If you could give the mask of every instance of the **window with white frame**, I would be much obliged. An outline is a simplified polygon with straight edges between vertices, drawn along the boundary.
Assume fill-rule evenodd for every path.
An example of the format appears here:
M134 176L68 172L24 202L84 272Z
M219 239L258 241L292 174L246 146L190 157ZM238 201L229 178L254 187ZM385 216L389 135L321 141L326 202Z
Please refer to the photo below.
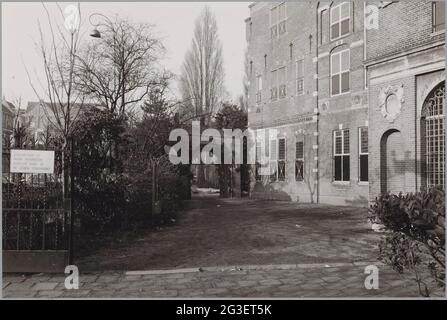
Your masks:
M273 70L271 73L271 80L270 78L271 86L271 90L270 88L271 96L271 100L273 101L277 100L278 96L277 79L277 70Z
M302 59L296 61L296 94L298 95L302 95L304 92L303 83L304 85L304 60Z
M422 114L424 121L423 120L422 136L423 149L425 152L427 187L432 187L437 186L443 189L445 188L445 127L444 118L445 83L443 82L436 87L425 101Z
M304 179L304 142L302 141L297 141L296 143L296 147L295 168L295 180L298 181L303 181Z
M260 181L261 179L260 171L261 167L261 142L262 141L258 140L256 142L256 156L255 173L255 177L256 181Z
M286 4L287 3L283 2L277 5L273 6L270 11L270 34L272 39L273 39L286 32Z
M283 98L286 97L286 68L284 67L282 67L278 69L278 82L279 98Z
M435 1L433 2L432 3L432 24L433 32L437 32L440 31L445 30L445 2L443 1Z
M278 31L279 35L284 34L286 31L286 3L284 2L278 5L278 16L279 14L278 23Z
M362 182L368 182L368 127L360 127L359 130L359 181Z
M270 179L272 182L277 181L277 140L275 139L271 139L270 142L269 160L270 168Z
M332 54L331 57L331 94L332 96L348 92L350 91L350 53L349 49Z
M285 181L286 173L286 140L285 138L282 138L278 139L278 168L277 170L278 174L278 181Z
M256 102L259 103L261 102L262 98L262 75L258 75L256 78Z
M344 2L340 4L331 8L330 21L330 36L331 40L333 40L344 36L349 33L351 16L350 9L350 2Z
M339 130L334 131L333 136L334 156L333 169L334 177L333 175L334 181L350 181L350 159L349 132L349 129Z
M278 8L276 7L272 7L270 13L270 34L272 39L276 38L278 35L278 24L277 26L278 20Z

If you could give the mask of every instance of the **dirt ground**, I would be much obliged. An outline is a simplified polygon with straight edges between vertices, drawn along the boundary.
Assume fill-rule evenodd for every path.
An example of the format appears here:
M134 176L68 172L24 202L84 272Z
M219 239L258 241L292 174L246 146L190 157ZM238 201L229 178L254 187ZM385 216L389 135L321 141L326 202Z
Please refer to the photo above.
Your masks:
M174 225L155 231L148 231L124 247L104 248L99 252L80 258L76 263L83 272L107 270L140 270L241 265L256 264L258 265L369 261L376 261L378 235L371 230L367 218L367 210L349 207L341 207L240 199L219 199L217 195L199 195L187 203Z

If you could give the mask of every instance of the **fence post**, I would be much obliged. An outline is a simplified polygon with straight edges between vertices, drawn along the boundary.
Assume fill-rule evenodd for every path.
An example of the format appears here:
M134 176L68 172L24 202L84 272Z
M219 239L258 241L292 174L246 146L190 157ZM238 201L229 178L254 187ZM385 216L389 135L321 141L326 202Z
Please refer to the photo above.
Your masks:
M155 162L152 158L151 162L152 166L152 192L151 211L151 224L153 224L153 220L155 215L156 205L157 197L156 199L156 195L157 189L156 191L157 186L156 181L156 171L155 173L156 167Z
M70 140L70 176L70 186L69 197L70 198L66 199L70 216L69 229L69 244L68 249L69 261L69 265L73 265L74 261L74 252L73 247L74 234L73 229L74 221L73 198L74 182L73 167L74 145L73 141L73 137L71 137Z

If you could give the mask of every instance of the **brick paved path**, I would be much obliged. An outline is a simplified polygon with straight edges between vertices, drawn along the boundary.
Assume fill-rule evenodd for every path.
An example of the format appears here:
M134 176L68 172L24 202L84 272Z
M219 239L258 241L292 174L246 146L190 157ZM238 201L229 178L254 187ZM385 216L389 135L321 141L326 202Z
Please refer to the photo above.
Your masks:
M419 297L414 281L407 277L403 278L387 267L379 265L379 290L366 290L364 284L365 277L363 264L350 264L342 263L329 265L314 264L300 265L252 266L236 268L205 268L201 270L195 268L160 271L142 272L105 272L81 275L79 290L66 290L64 284L64 275L36 275L27 277L10 275L4 278L4 287L3 294L5 298L25 297L30 298L156 298L191 297L282 297L286 298L313 297Z

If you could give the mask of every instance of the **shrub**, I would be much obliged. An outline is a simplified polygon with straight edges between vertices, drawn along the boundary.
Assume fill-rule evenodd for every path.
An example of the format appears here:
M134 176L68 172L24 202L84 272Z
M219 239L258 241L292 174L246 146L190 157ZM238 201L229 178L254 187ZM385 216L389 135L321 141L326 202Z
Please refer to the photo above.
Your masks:
M125 223L127 219L126 214L126 207L129 201L128 196L129 181L122 176L110 174L105 177L97 180L85 181L76 187L75 194L76 212L81 224L81 232L87 234L96 234L100 233L106 229L116 229L122 227Z
M436 188L423 192L396 195L392 194L383 194L376 199L370 210L372 222L383 224L388 232L380 245L380 259L391 266L396 272L402 273L406 270L413 272L421 294L428 297L434 286L445 288L445 192ZM427 272L431 280L425 280Z

